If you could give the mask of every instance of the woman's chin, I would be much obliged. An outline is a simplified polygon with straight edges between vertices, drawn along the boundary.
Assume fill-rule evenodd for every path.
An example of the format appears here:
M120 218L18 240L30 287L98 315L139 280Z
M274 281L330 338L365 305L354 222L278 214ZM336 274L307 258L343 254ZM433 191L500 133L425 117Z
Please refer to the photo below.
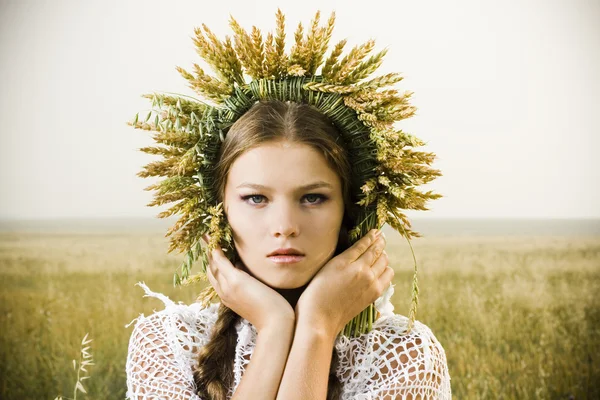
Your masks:
M280 290L291 290L303 288L307 286L308 282L303 277L291 278L291 277L279 279L272 277L272 279L267 280L263 280L259 279L259 280L273 289Z
M304 283L304 285L300 284L289 284L287 285L284 284L280 285L275 286L277 287L272 287L273 289L282 290L293 290L302 288L306 286Z

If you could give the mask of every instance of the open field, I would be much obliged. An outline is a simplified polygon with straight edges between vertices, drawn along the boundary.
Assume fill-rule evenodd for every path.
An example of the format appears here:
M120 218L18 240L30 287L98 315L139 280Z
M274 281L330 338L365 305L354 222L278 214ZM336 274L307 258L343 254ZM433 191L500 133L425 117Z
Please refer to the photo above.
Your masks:
M600 398L600 236L563 237L553 236L514 236L426 237L412 241L419 266L420 305L417 318L431 328L446 350L455 399L569 399ZM171 278L181 259L180 255L166 255L167 241L160 233L4 233L0 238L0 399L52 399L59 394L72 397L76 374L71 361L79 358L81 340L88 331L95 365L88 367L91 377L83 383L89 395L77 394L80 399L123 399L125 395L125 363L128 340L132 327L124 326L141 313L147 315L162 307L160 300L143 297L143 290L133 284L142 280L154 291L162 292L175 301L192 302L202 287L173 288ZM386 230L391 264L396 268L394 304L396 313L407 315L412 271L412 256L407 242L396 233Z

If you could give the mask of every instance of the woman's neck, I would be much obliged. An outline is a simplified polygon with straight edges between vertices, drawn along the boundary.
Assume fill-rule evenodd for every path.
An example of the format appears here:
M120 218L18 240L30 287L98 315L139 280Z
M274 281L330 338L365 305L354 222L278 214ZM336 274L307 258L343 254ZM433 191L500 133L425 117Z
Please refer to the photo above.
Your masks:
M307 284L301 287L292 289L285 289L273 288L288 301L292 307L294 309L300 297L308 285L308 282Z

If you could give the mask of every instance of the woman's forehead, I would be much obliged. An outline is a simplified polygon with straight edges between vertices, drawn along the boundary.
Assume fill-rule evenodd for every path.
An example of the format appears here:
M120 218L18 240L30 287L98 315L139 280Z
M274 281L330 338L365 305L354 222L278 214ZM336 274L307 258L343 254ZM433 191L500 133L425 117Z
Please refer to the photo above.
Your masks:
M334 170L330 167L325 158L321 153L309 145L286 142L284 143L270 143L261 145L246 151L235 160L228 174L228 184L236 188L241 185L248 187L255 185L262 185L264 189L297 189L303 186L320 182L328 184L335 189L339 182L339 178Z

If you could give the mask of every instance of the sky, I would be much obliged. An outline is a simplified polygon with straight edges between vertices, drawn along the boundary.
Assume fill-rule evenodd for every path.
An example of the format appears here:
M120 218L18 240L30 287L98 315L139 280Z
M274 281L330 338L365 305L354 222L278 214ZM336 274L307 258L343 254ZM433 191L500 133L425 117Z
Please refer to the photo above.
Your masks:
M322 26L332 11L336 11L336 24L329 46L348 38L345 52L373 37L376 43L374 52L389 48L382 65L373 76L399 71L404 78L395 88L413 91L412 104L418 108L414 116L395 125L428 143L417 150L437 153L433 166L444 175L419 188L441 194L442 198L428 202L428 211L405 210L406 216L420 218L600 218L600 162L598 158L600 126L600 3L594 0L556 1L378 1L222 1L65 1L0 0L0 219L23 219L81 217L154 217L167 207L147 207L153 194L142 189L156 180L136 176L143 166L158 157L141 153L138 148L155 144L149 133L126 126L138 111L144 116L152 105L140 95L157 91L181 93L197 97L174 67L178 66L192 72L194 63L203 64L193 45L194 28L205 23L220 38L231 35L230 14L248 31L255 25L264 33L275 30L275 14L279 6L286 17L287 51L298 22L308 25L319 9Z

